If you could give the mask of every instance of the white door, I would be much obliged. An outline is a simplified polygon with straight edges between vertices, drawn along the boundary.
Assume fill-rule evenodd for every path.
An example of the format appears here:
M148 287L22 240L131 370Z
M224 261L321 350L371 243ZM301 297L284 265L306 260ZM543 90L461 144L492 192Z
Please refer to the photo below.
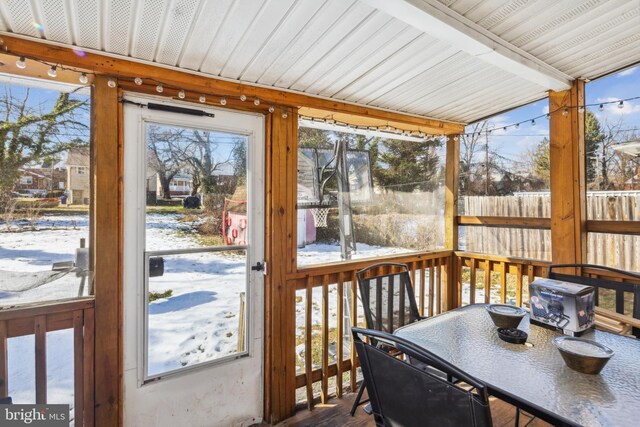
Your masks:
M124 422L125 426L235 426L250 425L263 419L263 273L254 267L263 261L264 215L264 117L259 115L206 108L200 105L131 96L124 99L124 290L123 294Z

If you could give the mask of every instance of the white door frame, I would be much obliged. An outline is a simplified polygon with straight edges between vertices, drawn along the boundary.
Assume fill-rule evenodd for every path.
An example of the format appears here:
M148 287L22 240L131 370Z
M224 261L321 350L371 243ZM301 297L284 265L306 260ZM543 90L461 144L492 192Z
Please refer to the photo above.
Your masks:
M247 268L264 258L264 115L209 108L198 104L181 103L160 98L125 95L126 99L140 104L155 103L202 110L212 113L216 117L198 117L162 111L151 111L126 103L124 107L123 235L123 343L124 425L162 425L242 426L260 422L263 416L264 322L264 276L259 272L250 270L247 296L248 352L246 356L206 363L172 373L156 381L144 383L144 252L146 156L146 145L144 141L144 125L148 121L198 128L214 129L248 136L247 167L250 237L247 252Z

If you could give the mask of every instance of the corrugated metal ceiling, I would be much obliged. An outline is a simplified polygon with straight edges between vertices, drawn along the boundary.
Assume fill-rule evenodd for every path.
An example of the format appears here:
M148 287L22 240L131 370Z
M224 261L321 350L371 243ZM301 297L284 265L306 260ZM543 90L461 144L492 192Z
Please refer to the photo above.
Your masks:
M136 58L250 83L254 83L440 119L467 123L496 112L505 110L545 96L546 88L481 60L376 9L356 0L138 0L5 0L0 3L0 30ZM438 0L443 4L508 42L574 78L591 79L640 61L640 0Z

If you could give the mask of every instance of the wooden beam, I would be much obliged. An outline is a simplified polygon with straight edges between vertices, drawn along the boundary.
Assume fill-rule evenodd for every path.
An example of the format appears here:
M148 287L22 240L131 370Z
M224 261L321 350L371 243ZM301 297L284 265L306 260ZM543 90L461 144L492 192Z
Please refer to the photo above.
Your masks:
M459 136L454 136L450 135L447 139L446 146L445 208L445 249L453 251L458 250L458 226L457 224L458 208L459 167L460 157L460 147ZM456 257L451 255L450 260L447 264L447 268L443 269L444 289L442 289L441 304L439 308L439 312L446 311L459 306L460 302L457 297L457 274Z
M93 244L96 249L94 257L95 287L95 324L100 326L95 330L95 425L100 426L113 426L119 424L121 407L121 367L120 363L121 341L121 256L120 248L121 236L120 224L122 216L120 187L122 176L119 168L121 153L119 149L118 113L119 109L118 90L108 86L108 77L97 75L92 93L91 124L92 141L94 153L92 207L95 223L93 234Z
M6 53L18 56L36 57L42 60L90 70L96 73L109 75L131 81L136 77L158 81L190 91L216 96L237 96L257 97L264 102L296 108L302 106L403 123L417 125L437 134L462 133L465 125L381 109L284 90L219 79L205 74L138 60L86 50L84 57L79 57L73 48L39 40L29 39L3 33L2 37Z
M551 229L551 218L512 217L492 216L457 216L457 225L472 226L501 227L516 228L539 229Z
M614 220L616 221L606 220L587 220L587 231L591 232L602 233L624 234L635 235L640 235L640 221L622 221Z
M501 38L479 25L436 0L360 0L382 11L439 40L446 42L463 51L479 59L526 80L548 89L557 90L568 90L571 86L572 77L566 74Z
M583 263L586 259L586 184L585 161L585 128L584 113L580 113L578 107L585 102L585 82L577 79L571 89L566 91L549 93L550 129L550 162L551 216L552 263ZM567 114L562 113L566 107Z
M458 199L459 173L460 151L460 144L458 136L448 136L446 144L446 170L445 185L446 189L445 198L445 248L451 250L458 250L458 232L456 219L458 215L457 211Z
M291 164L297 157L297 115L295 110L289 109L287 119L280 114L269 115L267 120L266 209L266 260L269 267L265 287L265 419L274 424L295 414L295 384L296 378L295 349L295 286L287 286L287 274L292 264L286 261L293 256L295 236L290 231L295 219L295 201L291 187L296 185L295 177L290 176L293 170Z

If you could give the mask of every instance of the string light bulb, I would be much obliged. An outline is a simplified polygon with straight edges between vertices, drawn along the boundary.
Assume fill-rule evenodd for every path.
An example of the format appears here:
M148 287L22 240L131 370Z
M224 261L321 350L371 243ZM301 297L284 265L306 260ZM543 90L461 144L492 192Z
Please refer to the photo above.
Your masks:
M600 112L604 111L604 105L602 104L599 105L599 110Z
M584 114L585 108L585 107L581 105L581 106L578 107L578 112L582 114L583 112Z
M550 119L550 115L548 112L545 116L548 121Z
M79 78L79 82L82 84L87 84L88 82L88 77L86 73L81 73L80 77Z
M164 89L162 84L158 84L156 87L156 91L159 93L161 93L165 90Z
M108 87L113 88L115 88L117 86L116 81L112 78L110 78L107 83Z
M185 99L186 95L185 91L184 90L180 90L178 93L178 97L181 99Z
M531 122L531 126L536 126L536 124L535 119L532 119Z
M21 69L25 69L26 67L26 58L23 56L21 56L16 62L16 66Z
M260 104L260 99L256 98L254 101L254 105L257 106L261 105Z
M140 77L136 77L134 80L134 83L139 86L142 85L143 82L141 78Z
M199 98L199 102L201 103L205 103L206 101L206 96L204 95L200 95Z
M240 100L244 102L245 100L246 102L246 97L243 93L241 96L240 94Z
M283 112L282 114L282 118L284 119L288 118L288 116L287 112Z
M624 108L624 101L622 100L620 100L617 106L620 109Z
M47 73L49 77L54 78L58 77L57 76L57 67L55 66L51 66Z
M567 107L564 107L562 114L563 116L567 116L569 112Z
M268 113L273 113L275 110L276 109L272 106L270 106L268 110L270 112Z
M220 104L223 106L225 106L227 103L226 97L225 99L223 96L220 100Z
M516 123L514 127L516 128L514 129L518 129L519 127L519 123Z

